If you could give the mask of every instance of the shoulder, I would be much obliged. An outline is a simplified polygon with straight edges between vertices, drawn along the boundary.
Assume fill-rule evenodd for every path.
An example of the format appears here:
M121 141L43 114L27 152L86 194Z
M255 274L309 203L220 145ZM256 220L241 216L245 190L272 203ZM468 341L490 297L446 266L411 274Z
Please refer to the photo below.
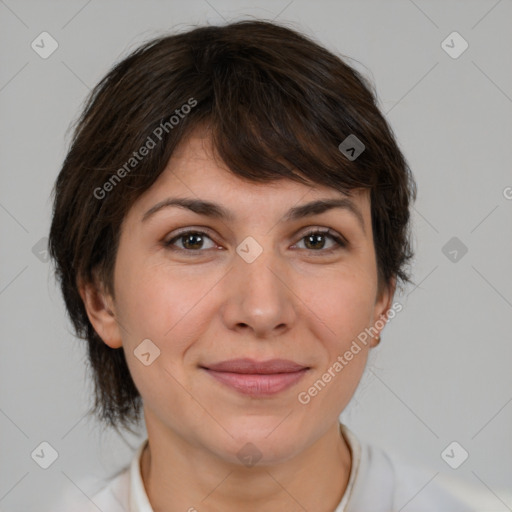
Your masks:
M105 486L92 496L93 504L90 512L95 511L99 508L104 512L126 512L129 508L130 484L130 468L125 468L123 471L109 481ZM83 512L89 512L88 510Z
M475 493L469 485L458 479L449 476L445 473L413 465L394 455L386 454L390 459L395 477L394 501L399 508L404 506L404 510L414 510L420 512L433 510L456 512L476 512L474 505Z
M99 482L91 479L74 484L73 489L69 490L60 501L57 507L52 508L52 512L99 512L126 512L134 509L147 512L153 512L148 500L140 474L140 460L141 454L148 440L146 438L139 446L132 458L130 463L108 478Z
M66 491L60 498L58 502L52 509L53 512L97 512L100 510L103 512L125 512L129 510L130 480L129 467L123 469L108 480L99 482L85 481L82 480ZM94 489L91 493L91 488Z
M387 451L376 445L362 443L361 452L362 480L359 485L365 488L367 494L369 489L378 488L389 504L389 510L396 510L420 512L431 512L435 510L441 512L477 512L475 505L481 501L482 496L478 494L466 483L445 473L411 464L400 457Z
M480 508L481 496L477 496L470 486L441 472L411 464L399 456L374 444L362 441L348 428L341 423L341 430L351 449L353 462L351 472L352 488L348 490L346 498L348 512L394 512L399 510L405 512L475 512L486 508ZM339 509L342 510L345 501L341 501Z

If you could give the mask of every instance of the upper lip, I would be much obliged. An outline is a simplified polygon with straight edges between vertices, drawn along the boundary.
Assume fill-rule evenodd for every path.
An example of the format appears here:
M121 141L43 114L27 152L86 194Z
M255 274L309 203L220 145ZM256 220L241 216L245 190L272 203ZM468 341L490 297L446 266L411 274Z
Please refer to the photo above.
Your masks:
M274 359L263 361L257 361L245 358L246 359L236 359L228 360L213 364L202 366L205 368L213 371L234 373L247 374L265 374L290 373L299 371L309 368L290 360L280 359Z

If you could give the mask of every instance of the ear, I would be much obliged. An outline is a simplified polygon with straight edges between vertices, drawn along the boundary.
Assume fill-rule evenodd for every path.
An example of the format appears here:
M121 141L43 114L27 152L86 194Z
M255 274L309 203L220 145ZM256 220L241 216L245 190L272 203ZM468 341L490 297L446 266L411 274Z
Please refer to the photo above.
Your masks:
M379 336L382 330L385 326L387 322L390 308L391 308L396 288L396 277L393 277L389 282L379 286L377 297L374 308L373 327L378 333L372 340L372 347L376 346L379 342L374 339Z
M96 332L109 347L114 348L120 348L122 344L121 334L116 317L114 301L110 295L104 291L104 287L98 278L96 273L94 273L94 282L88 282L80 281L78 288L89 319Z

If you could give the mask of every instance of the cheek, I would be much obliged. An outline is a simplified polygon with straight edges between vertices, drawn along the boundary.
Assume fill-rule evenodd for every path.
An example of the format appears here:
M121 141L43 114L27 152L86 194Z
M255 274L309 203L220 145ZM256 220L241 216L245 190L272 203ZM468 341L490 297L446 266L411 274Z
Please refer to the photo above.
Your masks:
M185 352L193 340L190 329L190 320L187 314L193 306L192 293L183 286L180 280L166 277L164 269L147 267L138 269L125 267L126 272L124 281L119 287L119 304L126 329L123 333L123 347L131 376L145 403L155 411L166 411L170 414L173 410L181 410L188 397L181 390L180 382L186 382L182 363ZM142 355L149 352L149 356L145 361Z
M361 342L356 338L368 327L371 318L373 299L371 282L352 276L329 282L325 292L319 292L311 299L310 308L314 313L315 336L323 345L324 352L316 371L300 390L302 394L298 396L299 403L304 404L317 414L325 415L326 410L338 415L350 401L360 381L366 365L370 344Z
M167 330L172 324L173 317L167 317L171 312L176 310L174 302L179 303L179 286L176 291L177 283L165 276L164 270L158 266L149 266L142 257L138 258L135 254L132 258L119 258L116 269L117 284L116 282L117 305L126 323L130 326L129 331L146 336L159 334L167 322Z
M210 301L212 296L211 290L220 277L216 275L206 275L193 277L175 267L167 265L147 265L138 267L134 264L123 268L124 279L118 285L118 307L128 332L123 334L123 343L132 349L144 339L148 338L154 341L163 352L173 354L174 360L178 360L177 356L188 348L207 320L204 311L205 304L203 300L209 293Z
M344 351L361 332L370 325L372 316L375 297L375 284L369 277L367 273L345 272L347 273L339 273L337 277L323 281L322 286L316 286L314 294L309 296L308 305L318 318L318 324L323 336L320 331L316 334L321 338L328 340L331 357L333 351L339 352Z

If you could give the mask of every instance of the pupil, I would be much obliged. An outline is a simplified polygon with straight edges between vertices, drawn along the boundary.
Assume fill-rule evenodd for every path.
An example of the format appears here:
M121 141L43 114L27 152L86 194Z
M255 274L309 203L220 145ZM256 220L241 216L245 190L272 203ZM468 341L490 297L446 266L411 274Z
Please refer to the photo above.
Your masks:
M185 247L191 248L193 249L197 249L197 247L189 247L187 246L194 245L201 245L201 241L197 242L196 240L195 244L193 241L190 245L188 242L191 238L192 239L196 238L200 239L202 238L200 234L190 234L185 237Z
M323 246L321 245L323 244L316 245L315 241L317 242L321 241L319 240L324 236L321 234L317 234L319 235L310 235L308 238L309 241L313 240L313 247Z

